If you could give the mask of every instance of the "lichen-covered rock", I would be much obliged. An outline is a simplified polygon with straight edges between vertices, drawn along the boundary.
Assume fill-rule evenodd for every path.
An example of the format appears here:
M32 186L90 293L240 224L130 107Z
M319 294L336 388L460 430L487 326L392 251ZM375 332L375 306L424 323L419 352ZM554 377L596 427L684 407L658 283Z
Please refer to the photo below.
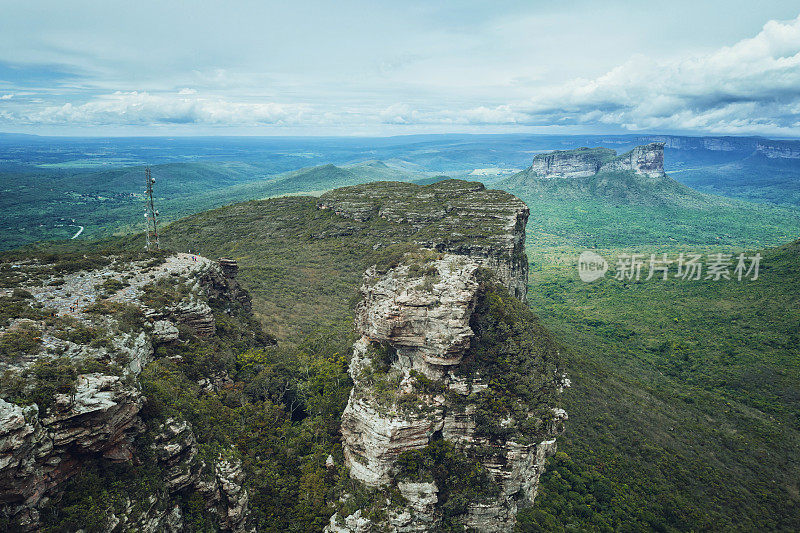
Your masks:
M179 303L171 312L177 322L190 327L200 336L210 336L214 335L216 328L215 319L211 307L206 303L197 299L190 298Z
M368 519L362 516L361 510L354 511L354 513L343 518L337 515L333 515L328 526L326 526L325 531L331 533L367 533L372 531L373 523Z
M167 320L158 320L153 323L152 335L154 343L164 344L177 341L179 336L179 330L173 323Z
M443 423L441 419L430 420L426 415L403 414L382 409L376 402L365 398L358 398L355 393L351 398L342 417L342 432L346 445L344 449L345 458L350 468L351 476L369 486L376 487L390 483L392 479L392 473L398 457L403 452L425 447L434 433L442 429Z
M354 383L342 420L343 449L351 477L370 487L399 491L404 504L377 496L375 505L386 518L375 524L362 514L334 515L326 531L434 531L446 524L481 531L508 531L513 528L518 507L533 504L546 457L555 452L555 438L563 429L566 413L554 405L564 378L557 365L557 348L546 338L537 339L530 311L493 281L497 277L468 256L429 253L406 256L399 266L380 274L373 268L366 273L355 321L360 338L355 344L350 370ZM470 482L481 486L464 486L444 474L460 470L480 477ZM468 504L455 515L445 504L456 492ZM454 461L453 465L441 463L432 471L426 466L432 461Z
M384 275L377 274L373 266L367 271L362 289L363 298L356 308L356 327L366 337L373 341L390 344L396 350L400 365L433 377L440 376L446 367L459 364L473 334L469 322L478 285L474 275L480 264L464 256L448 255L425 264L402 265Z
M237 459L224 459L220 457L214 466L215 475L219 489L220 497L216 507L220 520L220 528L237 533L253 529L248 527L247 522L249 517L248 510L249 497L247 491L243 488L244 478L241 461Z
M60 496L65 482L80 471L86 461L140 462L135 441L146 429L140 415L144 401L136 378L154 356L154 346L177 342L180 333L176 323L192 327L199 337L215 334L215 311L249 309L250 299L235 280L235 262L228 261L220 265L199 256L176 254L167 257L123 263L112 257L96 269L65 275L55 283L41 275L32 275L23 286L31 305L52 305L33 315L41 318L14 318L0 330L0 336L15 328L31 332L32 341L24 356L0 360L0 368L4 373L0 399L0 516L20 532L38 530L40 507ZM218 516L221 530L244 531L248 520L247 495L241 483L241 466L232 459L207 465L198 458L198 446L189 423L171 418L153 432L152 452L163 475L160 490L150 495L146 501L130 502L124 512L110 512L109 530L182 531L182 508L174 504L175 493L205 489L210 510ZM92 373L83 368L107 370ZM40 404L22 405L32 399ZM70 391L53 394L51 390Z
M446 180L427 186L396 182L381 182L336 189L321 196L318 205L319 209L329 209L341 215L363 222L375 218L410 228L412 240L421 246L439 251L468 256L483 266L492 269L513 294L522 300L526 298L528 270L528 262L524 253L525 227L529 214L528 207L521 200L506 192L486 189L482 183L457 180Z
M144 428L138 415L142 405L141 395L136 388L125 384L119 377L99 374L79 375L75 394L56 396L56 405L41 418L37 406L23 407L0 400L0 501L5 515L13 518L20 530L35 529L38 522L37 505L45 495L79 470L82 457L89 455L98 455L114 461L126 461L132 457L131 439Z
M200 479L200 475L204 465L197 458L198 449L196 440L190 424L186 421L169 418L155 435L154 441L151 446L158 461L164 465L165 479L165 487L168 492L176 492L194 484Z

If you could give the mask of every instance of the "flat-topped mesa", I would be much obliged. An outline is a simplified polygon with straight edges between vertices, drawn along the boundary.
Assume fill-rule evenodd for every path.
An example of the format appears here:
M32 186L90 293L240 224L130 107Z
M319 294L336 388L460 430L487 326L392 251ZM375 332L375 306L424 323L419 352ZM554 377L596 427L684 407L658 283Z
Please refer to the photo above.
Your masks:
M653 177L664 176L664 142L657 142L636 147L627 153L617 156L616 151L605 148L581 148L573 150L556 151L535 156L529 171L533 175L546 178L573 178L590 177L603 172L630 171Z
M606 163L600 168L600 172L609 171L631 171L652 177L659 177L664 175L664 142L658 142L636 147L632 150Z
M591 148L584 147L574 150L561 150L535 156L529 171L542 177L567 178L592 176L598 173L603 164L616 157L616 151L605 148Z
M528 264L524 251L525 228L529 214L528 206L516 197L503 191L487 190L482 183L450 179L426 186L397 182L379 182L336 189L321 196L317 206L321 209L330 209L343 216L361 221L380 219L397 224L409 226L412 240L423 247L445 252L468 256L493 271L515 297L525 301L527 292Z

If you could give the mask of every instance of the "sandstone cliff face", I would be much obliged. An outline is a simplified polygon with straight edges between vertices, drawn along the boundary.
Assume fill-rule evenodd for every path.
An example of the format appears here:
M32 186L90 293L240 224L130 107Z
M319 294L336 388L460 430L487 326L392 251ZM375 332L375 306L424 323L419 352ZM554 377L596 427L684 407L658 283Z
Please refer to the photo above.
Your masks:
M618 157L604 164L599 170L599 172L610 171L630 171L651 177L659 177L665 175L663 166L664 160L664 143L652 143L644 146L638 146L629 152Z
M536 174L545 177L558 177L562 178L579 177L587 177L597 174L604 163L616 156L616 152L610 149L598 148L594 149L580 148L576 150L556 151L535 156L532 163L530 170Z
M555 452L555 436L560 432L566 413L555 407L556 395L563 379L557 368L557 349L494 339L497 317L489 309L500 302L524 316L530 312L490 281L497 278L471 256L426 253L407 256L402 264L385 272L368 269L361 291L363 298L357 308L356 327L361 337L355 344L350 369L354 384L342 421L343 446L351 476L368 486L382 489L375 504L387 518L373 523L363 508L345 516L333 515L327 532L379 531L434 531L446 524L482 531L508 531L513 528L518 507L532 504L546 457ZM511 395L500 402L506 406L493 414L486 411L493 398L497 399L497 363L513 359L510 368L528 375L502 378L523 380L540 393L535 398ZM481 472L481 488L460 486L458 480L440 478L440 472L408 470L415 453L437 457L443 449L451 464L441 464L441 471L456 471L460 465L469 465L468 472ZM459 497L468 501L455 515L447 502ZM400 498L386 497L394 491Z
M156 345L177 342L180 324L194 329L198 336L215 334L215 318L209 303L218 300L249 306L249 297L235 282L235 263L219 265L207 259L178 254L159 262L110 265L66 275L56 284L36 273L36 265L29 269L33 274L23 286L29 302L46 304L40 319L11 319L7 327L0 329L0 339L24 327L39 334L37 341L15 358L0 357L4 380L0 402L0 517L18 531L38 530L40 507L59 497L63 484L82 469L84 463L101 459L114 462L137 461L135 441L146 429L140 413L145 402L136 377L153 358ZM221 457L210 465L199 459L192 429L185 421L169 420L155 435L153 450L164 473L163 491L152 494L147 502L129 502L126 512L112 517L109 530L183 531L181 512L170 499L174 494L191 489L202 493L215 514L221 530L246 531L248 497L242 486L241 464ZM40 374L70 391L49 396ZM53 401L48 405L25 405L25 398ZM108 373L82 370L89 368L105 369ZM69 373L74 373L74 383L69 383Z
M782 143L779 141L772 141L768 142L759 142L756 147L756 151L771 159L781 158L790 159L800 159L800 147L793 143Z
M458 180L446 180L426 187L407 183L383 182L337 189L321 196L318 208L333 210L340 215L360 221L380 220L391 223L392 227L407 232L409 238L418 245L438 251L470 256L482 265L492 269L513 294L522 300L526 299L528 263L524 253L525 227L529 214L527 206L515 196L501 191L486 190L483 184ZM378 242L376 246L391 244Z
M5 514L15 517L16 525L23 530L34 529L38 522L37 504L52 490L79 470L82 458L87 455L99 455L115 461L131 460L131 440L144 428L138 416L142 403L141 395L135 388L122 382L119 377L96 374L79 375L75 395L57 394L55 406L41 417L36 404L24 407L0 400L0 499Z
M586 178L603 172L624 171L630 171L651 177L658 177L664 175L663 163L664 159L663 151L664 147L663 141L642 146L638 146L626 153L618 156L614 150L602 148L582 148L575 150L557 151L546 154L536 155L528 172L539 177L548 178Z

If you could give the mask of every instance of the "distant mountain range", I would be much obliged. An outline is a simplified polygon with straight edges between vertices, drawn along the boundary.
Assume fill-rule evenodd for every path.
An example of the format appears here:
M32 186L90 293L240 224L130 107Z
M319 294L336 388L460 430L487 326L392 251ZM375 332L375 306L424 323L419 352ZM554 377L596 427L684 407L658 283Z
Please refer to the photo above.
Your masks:
M429 184L440 180L442 176L482 180L489 187L509 189L531 205L560 198L589 199L611 206L631 205L658 206L739 205L735 201L706 195L711 194L795 208L800 205L800 159L794 158L800 149L800 141L776 141L753 137L696 137L641 135L554 136L550 135L423 135L377 138L67 138L7 134L0 136L0 180L3 184L0 203L0 248L10 248L38 240L72 237L74 228L65 224L73 219L86 229L79 238L89 239L121 232L138 231L142 226L144 164L149 164L157 180L156 201L165 222L200 211L247 200L299 193L317 194L341 186L389 180ZM596 171L609 159L655 141L663 144L663 167L669 177L623 172L603 172L568 182L531 180L538 173L519 170L544 161L539 155L552 152L563 153L585 146L600 147ZM491 173L475 173L476 169L493 169Z

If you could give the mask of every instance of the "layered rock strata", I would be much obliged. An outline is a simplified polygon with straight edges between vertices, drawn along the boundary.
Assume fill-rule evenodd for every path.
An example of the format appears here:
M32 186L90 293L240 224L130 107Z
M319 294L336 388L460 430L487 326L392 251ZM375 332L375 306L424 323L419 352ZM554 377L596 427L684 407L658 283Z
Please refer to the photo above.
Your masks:
M5 515L14 517L17 526L22 530L34 529L38 522L38 504L55 488L78 471L84 457L94 455L115 461L126 461L132 458L131 446L133 437L144 429L138 414L143 401L138 389L122 382L119 377L99 374L79 375L75 395L60 394L55 397L55 405L45 413L40 413L37 404L25 407L0 400L0 501Z
M37 301L53 306L38 319L12 319L7 327L0 329L0 336L12 335L21 328L37 332L37 342L20 357L0 359L6 399L0 399L0 517L18 531L37 531L41 506L58 497L65 482L78 473L87 461L138 462L136 438L146 431L140 412L145 401L136 377L153 358L157 345L177 342L181 325L193 328L199 337L215 334L215 316L210 303L223 312L237 306L250 310L250 298L234 279L237 269L232 259L219 265L204 258L178 254L159 261L145 261L120 265L112 259L109 266L70 274L55 282L37 275L20 291L34 306ZM190 490L202 493L221 530L247 531L248 511L240 462L220 457L208 465L197 457L197 444L188 422L170 419L155 433L153 451L164 475L162 492L151 495L148 502L129 502L128 510L111 518L110 526L119 530L154 531L182 531L183 523L180 508L173 503L172 495ZM54 395L48 406L14 404L4 385L21 382L14 395L25 394L40 386L29 369L49 369L55 360L64 367L58 372L77 374L72 384L66 383L67 376L49 376L68 384L72 392ZM118 376L98 372L79 373L77 369L90 367L117 368ZM159 307L155 302L177 300ZM153 289L164 286L165 295ZM69 291L69 301L60 295Z
M546 457L555 452L555 436L560 432L567 413L555 407L555 393L563 379L554 363L528 361L539 369L539 375L530 375L530 383L554 394L542 394L539 403L523 398L510 398L515 415L503 415L501 430L489 435L482 411L493 391L488 367L481 366L479 321L476 308L486 306L486 298L499 297L492 280L497 278L472 257L430 252L407 256L400 265L382 274L373 267L366 272L355 322L360 338L356 341L350 367L354 385L342 419L343 448L350 475L367 486L379 489L377 506L387 518L379 523L368 519L363 509L345 516L334 515L326 531L334 532L381 531L435 531L446 523L478 531L508 531L513 529L518 508L532 504ZM438 443L446 449L451 445L457 459L471 464L486 477L486 491L471 495L466 508L457 516L448 516L443 507L453 488L438 486L435 478L404 472L401 459L411 453L423 453ZM401 502L381 495L395 491L401 495ZM497 357L504 357L503 347L497 346Z
M337 189L321 196L318 205L319 209L330 209L341 215L358 221L383 220L409 229L410 239L418 245L438 251L470 256L483 266L492 269L513 294L522 300L526 299L528 264L524 251L525 229L530 210L521 200L506 192L486 189L482 183L457 180L445 180L428 186L396 182L381 182Z
M615 150L603 148L581 148L574 150L556 151L535 156L528 171L534 175L546 178L584 178L605 172L628 171L651 177L659 177L664 175L664 142L657 142L637 147L622 155L617 155Z

